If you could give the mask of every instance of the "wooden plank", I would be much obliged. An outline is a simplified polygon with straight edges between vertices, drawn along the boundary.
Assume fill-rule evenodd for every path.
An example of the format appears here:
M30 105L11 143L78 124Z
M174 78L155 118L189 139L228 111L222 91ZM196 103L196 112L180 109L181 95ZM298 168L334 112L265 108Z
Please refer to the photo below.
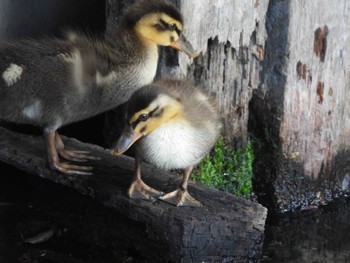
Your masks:
M95 145L85 144L74 139L64 138L67 147L87 150L103 159L91 163L94 167L94 176L69 176L53 171L47 167L45 146L42 137L15 133L0 127L0 160L30 173L66 186L74 188L82 194L90 196L107 207L112 208L133 222L143 223L144 229L143 237L139 239L131 234L129 238L135 238L134 242L142 242L141 247L149 246L149 255L156 253L160 261L189 262L221 260L225 258L236 260L256 259L261 255L263 234L267 210L260 205L243 199L196 184L190 183L189 190L193 196L205 205L201 208L183 207L179 208L160 201L152 202L128 199L126 192L133 172L134 160L126 156L115 157L107 150ZM148 165L143 166L143 177L146 183L156 188L166 192L175 188L181 179L179 176L165 172ZM130 232L134 231L131 226L122 224L115 227L122 228L130 228ZM128 235L120 236L121 240L128 238Z

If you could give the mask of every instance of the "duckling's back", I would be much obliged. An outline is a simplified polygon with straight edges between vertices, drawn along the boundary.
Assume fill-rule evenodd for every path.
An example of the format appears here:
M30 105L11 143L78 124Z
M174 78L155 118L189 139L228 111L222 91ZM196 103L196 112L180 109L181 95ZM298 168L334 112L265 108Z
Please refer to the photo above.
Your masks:
M55 81L56 77L59 73L67 78L69 74L68 68L61 63L57 63L55 59L59 59L55 55L67 53L69 49L65 42L44 40L40 42L26 40L14 43L4 44L0 47L0 119L18 122L31 123L30 118L36 115L39 120L41 113L45 110L42 101L42 97L53 98L50 102L54 104L58 97L55 95L60 88L64 88L62 81ZM54 80L50 83L43 83L41 79L48 80ZM53 82L57 87L52 87ZM46 78L41 78L43 74Z
M195 86L191 82L183 80L162 80L155 83L163 87L170 92L173 96L178 98L181 102L184 108L183 112L184 118L190 122L194 127L204 127L202 128L209 127L208 132L215 134L219 133L221 128L221 124L218 112L213 99L206 92Z
M120 52L117 43L113 46L116 51L104 42L82 35L76 34L68 39L57 39L23 40L10 43L0 44L0 119L12 122L35 124L33 125L56 127L90 117L117 106L125 101L130 95L134 89L151 81L141 82L137 77L140 69L133 65L138 65L143 58L143 53L136 58L131 58L128 52ZM118 42L122 44L123 40Z

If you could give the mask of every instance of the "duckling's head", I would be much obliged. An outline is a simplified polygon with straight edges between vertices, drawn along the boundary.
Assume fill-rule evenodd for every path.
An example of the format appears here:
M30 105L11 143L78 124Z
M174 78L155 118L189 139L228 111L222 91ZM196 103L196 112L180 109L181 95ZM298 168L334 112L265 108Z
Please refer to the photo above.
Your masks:
M183 107L180 99L160 87L152 85L148 85L136 91L129 100L126 105L125 126L121 135L115 146L112 154L119 155L126 151L131 145L144 136L148 135L162 125L169 122L178 120L181 116Z
M136 33L142 40L146 42L150 41L162 46L170 46L186 54L191 58L196 57L197 55L191 44L182 33L183 27L183 19L178 9L165 1L155 0L143 0L133 4L125 15L125 22L128 27L134 29Z

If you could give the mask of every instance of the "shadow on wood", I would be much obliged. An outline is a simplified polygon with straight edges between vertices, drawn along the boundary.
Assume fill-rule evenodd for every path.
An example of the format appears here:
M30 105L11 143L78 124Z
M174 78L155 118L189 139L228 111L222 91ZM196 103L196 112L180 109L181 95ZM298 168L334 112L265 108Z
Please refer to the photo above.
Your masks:
M47 165L45 145L42 137L15 133L0 127L0 160L32 174L48 179L60 184L74 188L82 194L90 196L107 207L112 208L118 213L123 215L132 222L144 224L144 234L147 240L138 238L133 235L127 235L116 237L120 239L133 238L133 242L143 242L139 245L144 248L147 257L157 258L161 261L188 262L207 261L220 261L225 258L229 260L242 262L260 257L262 249L263 234L267 210L260 205L243 199L196 184L190 184L189 191L195 198L203 203L204 207L199 208L183 207L179 208L160 201L152 202L140 200L131 200L126 195L126 191L129 186L134 167L134 159L125 156L117 157L111 155L109 151L95 145L85 144L74 139L64 138L67 147L88 150L93 154L102 158L102 160L91 162L94 168L94 176L69 176L50 170ZM175 189L181 178L177 176L160 170L145 164L143 168L143 179L149 185L165 192ZM119 228L128 228L132 232L132 224L115 225Z

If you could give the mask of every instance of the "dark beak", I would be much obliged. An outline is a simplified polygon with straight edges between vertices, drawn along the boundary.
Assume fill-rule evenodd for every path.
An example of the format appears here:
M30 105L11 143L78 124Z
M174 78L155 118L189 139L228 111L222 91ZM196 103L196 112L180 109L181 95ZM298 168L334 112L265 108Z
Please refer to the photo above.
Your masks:
M180 51L184 53L190 57L190 58L194 58L198 56L198 55L194 49L193 48L191 44L182 33L180 35L179 39L170 43L170 47L171 47Z
M129 149L137 140L141 138L144 134L134 132L130 127L128 130L124 131L118 140L116 144L114 149L112 150L112 154L115 155L120 155Z

